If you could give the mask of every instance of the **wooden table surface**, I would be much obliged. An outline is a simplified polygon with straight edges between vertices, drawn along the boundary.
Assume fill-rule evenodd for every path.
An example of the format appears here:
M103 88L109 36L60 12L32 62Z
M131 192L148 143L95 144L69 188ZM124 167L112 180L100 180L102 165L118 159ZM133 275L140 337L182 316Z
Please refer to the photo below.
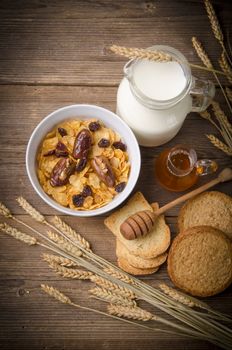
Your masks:
M25 151L28 140L33 129L47 114L60 107L76 103L87 103L96 104L115 111L117 85L122 77L122 71L125 60L110 53L108 47L113 43L126 46L148 47L154 44L168 44L178 49L193 63L200 63L191 45L191 38L194 34L202 41L212 61L216 63L220 49L211 32L202 1L154 1L60 0L18 0L6 1L2 0L0 7L0 114L1 118L0 131L0 199L20 218L29 223L33 223L16 204L15 198L21 194L44 214L50 216L58 213L44 203L33 190L25 171ZM138 349L217 349L208 343L152 333L90 312L75 309L57 302L46 295L40 289L40 283L48 283L57 287L82 305L94 305L102 309L102 304L89 300L87 296L88 282L68 280L56 276L41 259L41 253L45 250L38 248L30 248L11 238L0 234L0 345L1 349ZM154 148L141 148L142 160L142 167L136 190L141 190L149 201L157 201L162 205L177 197L177 194L168 192L160 187L155 181L153 171L154 160L164 147L184 143L194 146L200 158L211 158L218 162L220 169L231 164L231 159L210 144L204 135L217 132L208 122L191 112L178 135L167 145ZM81 219L65 216L65 220L91 242L95 252L115 263L115 239L103 224L104 217ZM231 31L232 25L231 18L232 2L213 1L225 34ZM207 300L210 305L223 312L232 313L232 289L228 288L225 292ZM165 264L156 275L142 278L155 287L161 280L171 285ZM166 218L172 230L172 237L176 232L176 218L180 206L169 211ZM215 189L231 194L230 184L222 184ZM193 71L197 76L210 76L199 71ZM205 183L209 178L203 178L199 183ZM218 99L223 100L217 90ZM145 304L147 311L152 309Z

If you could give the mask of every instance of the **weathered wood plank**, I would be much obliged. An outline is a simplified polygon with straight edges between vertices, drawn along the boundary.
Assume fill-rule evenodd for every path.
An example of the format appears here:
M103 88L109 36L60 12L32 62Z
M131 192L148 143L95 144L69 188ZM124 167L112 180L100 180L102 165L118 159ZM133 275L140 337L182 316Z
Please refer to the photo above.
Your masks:
M15 12L3 5L0 15L0 83L56 84L93 85L117 85L122 77L122 69L125 59L116 56L108 51L109 46L113 43L127 46L148 47L156 43L160 43L173 46L183 52L192 63L200 63L191 45L191 38L194 34L202 41L210 57L216 65L221 50L210 29L206 14L202 3L189 2L187 7L184 2L158 2L160 3L130 1L115 3L109 1L103 2L70 2L68 6L56 1L47 3L40 1L30 3L26 1L17 6ZM232 6L228 3L224 6L217 5L218 12L225 32L231 27L231 19L229 15ZM206 76L203 72L195 71L195 75ZM99 13L104 18L97 18ZM26 7L23 12L23 3Z

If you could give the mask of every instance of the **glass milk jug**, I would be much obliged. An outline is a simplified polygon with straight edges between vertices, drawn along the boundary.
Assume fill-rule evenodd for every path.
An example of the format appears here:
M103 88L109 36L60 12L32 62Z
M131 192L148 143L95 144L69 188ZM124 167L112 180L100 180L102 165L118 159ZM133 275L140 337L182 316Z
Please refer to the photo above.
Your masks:
M135 134L140 145L149 147L162 145L172 139L179 131L187 115L190 111L201 112L207 108L215 94L215 89L213 83L209 81L200 80L192 76L190 67L185 57L177 50L172 47L157 45L148 49L162 51L171 55L173 60L170 62L156 62L152 61L135 59L131 60L125 65L124 70L125 76L120 83L117 94L117 114L128 124Z

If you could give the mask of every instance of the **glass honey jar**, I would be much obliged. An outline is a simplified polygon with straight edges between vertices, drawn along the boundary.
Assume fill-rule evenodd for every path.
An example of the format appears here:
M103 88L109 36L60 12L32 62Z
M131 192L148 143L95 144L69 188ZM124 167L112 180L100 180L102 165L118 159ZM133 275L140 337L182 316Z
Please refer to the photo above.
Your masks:
M216 171L218 167L216 162L208 159L197 160L197 155L195 150L185 145L178 145L172 148L164 150L157 158L155 164L155 174L156 178L161 185L165 188L171 191L177 191L175 192L183 191L193 186L197 181L200 176L206 175L212 173Z

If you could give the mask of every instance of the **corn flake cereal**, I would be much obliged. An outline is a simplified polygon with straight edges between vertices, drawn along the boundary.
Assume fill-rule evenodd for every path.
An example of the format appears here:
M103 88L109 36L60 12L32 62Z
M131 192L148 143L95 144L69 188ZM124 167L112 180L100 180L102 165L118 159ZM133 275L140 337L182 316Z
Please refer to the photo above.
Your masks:
M116 185L128 182L130 171L130 164L128 154L115 146L114 143L122 143L126 147L118 133L111 129L106 127L102 122L95 119L87 120L68 120L61 123L48 133L43 140L39 149L37 157L37 173L39 181L45 192L61 205L76 210L91 210L99 208L110 202L119 193L118 189L124 187ZM83 157L75 158L73 150L81 131L88 134L91 139L91 146ZM114 179L114 186L109 186L109 182L106 181L109 173ZM102 147L99 143L102 139L107 140L107 147Z

